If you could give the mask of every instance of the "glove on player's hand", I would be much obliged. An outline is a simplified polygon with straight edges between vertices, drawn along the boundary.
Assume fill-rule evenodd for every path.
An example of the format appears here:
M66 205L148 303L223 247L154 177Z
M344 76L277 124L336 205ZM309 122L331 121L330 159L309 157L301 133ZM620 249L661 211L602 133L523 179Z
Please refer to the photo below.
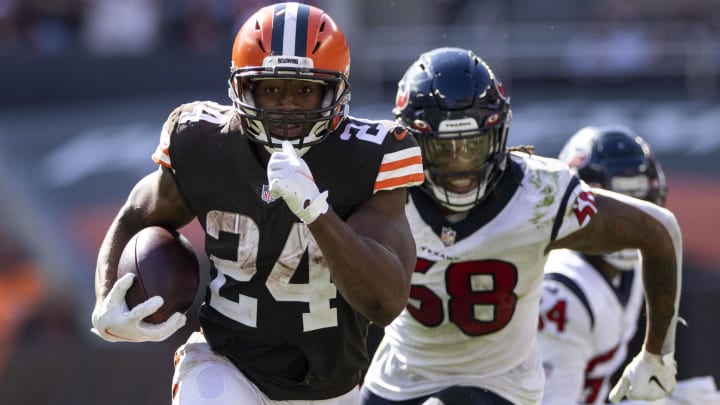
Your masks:
M327 201L328 191L320 193L309 168L304 160L298 156L290 142L284 141L283 150L273 153L270 158L267 169L270 192L274 198L283 198L291 211L306 224L314 222L319 215L326 213L329 207Z
M125 300L125 296L133 282L135 275L128 273L116 281L108 295L93 310L91 319L93 327L91 331L107 341L113 342L124 341L129 342L162 341L168 338L186 323L186 316L178 312L174 314L165 322L158 324L151 324L142 320L157 311L163 304L163 298L159 296L152 297L130 310Z
M676 363L672 352L663 356L650 353L644 349L637 355L625 369L620 379L610 392L609 398L613 403L617 403L626 396L630 399L652 401L665 397L671 394L676 384Z

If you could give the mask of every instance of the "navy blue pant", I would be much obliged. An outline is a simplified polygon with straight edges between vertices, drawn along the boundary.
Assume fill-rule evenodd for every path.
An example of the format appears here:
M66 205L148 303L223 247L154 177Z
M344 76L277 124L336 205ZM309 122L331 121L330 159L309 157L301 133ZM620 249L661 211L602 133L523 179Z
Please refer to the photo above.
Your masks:
M361 390L361 405L421 405L427 400L433 398L442 401L441 403L445 405L512 405L511 402L490 391L475 387L456 386L452 386L428 396L420 397L403 401L393 401L385 399L373 393L364 387Z

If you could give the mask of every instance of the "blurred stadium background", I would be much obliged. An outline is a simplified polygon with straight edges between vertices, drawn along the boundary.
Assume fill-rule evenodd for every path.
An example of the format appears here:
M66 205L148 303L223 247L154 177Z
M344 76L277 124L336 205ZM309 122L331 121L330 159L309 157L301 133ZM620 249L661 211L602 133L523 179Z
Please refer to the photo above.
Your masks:
M155 167L150 160L164 119L177 104L198 99L226 102L230 51L237 25L267 0L0 0L0 287L0 404L169 404L172 353L196 325L192 322L167 343L109 344L89 333L96 251L110 221L136 180ZM310 2L327 10L345 31L352 50L353 115L389 119L396 81L421 52L440 46L469 47L488 61L503 80L512 98L514 114L509 144L535 144L538 153L553 156L576 129L589 124L623 123L634 128L654 146L669 178L669 208L675 211L685 235L685 267L681 313L689 325L679 327L677 349L680 378L708 375L720 378L720 324L714 314L720 304L720 111L720 3L716 0L595 0L582 2L555 0L321 0ZM192 225L184 230L200 253L204 245L199 227Z

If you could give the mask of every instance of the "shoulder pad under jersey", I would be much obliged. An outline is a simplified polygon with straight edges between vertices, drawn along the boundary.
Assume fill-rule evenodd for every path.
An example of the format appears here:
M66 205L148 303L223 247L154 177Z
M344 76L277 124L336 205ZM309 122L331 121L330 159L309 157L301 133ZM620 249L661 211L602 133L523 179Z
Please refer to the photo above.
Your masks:
M597 211L595 204L595 198L589 186L577 176L573 170L566 164L558 159L513 152L511 156L515 159L521 159L525 162L526 172L523 182L537 190L549 198L558 199L558 211L550 240L560 239L586 226Z
M171 141L174 134L198 125L223 126L231 116L232 107L220 104L210 101L196 101L189 103L183 104L177 107L171 112L163 125L158 146L152 156L153 161L158 164L168 168L172 168L172 164L169 152Z

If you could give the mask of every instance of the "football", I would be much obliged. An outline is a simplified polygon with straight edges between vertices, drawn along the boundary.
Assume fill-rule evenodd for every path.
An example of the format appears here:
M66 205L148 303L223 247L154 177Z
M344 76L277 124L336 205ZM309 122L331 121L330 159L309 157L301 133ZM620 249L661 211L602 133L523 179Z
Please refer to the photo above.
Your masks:
M134 273L136 277L126 295L127 307L132 308L152 297L158 295L163 297L164 302L160 309L143 320L147 322L157 324L165 321L175 312L186 313L192 305L199 286L199 265L197 257L189 241L181 233L156 226L152 226L143 229L132 237L123 250L117 269L118 279L127 273Z

